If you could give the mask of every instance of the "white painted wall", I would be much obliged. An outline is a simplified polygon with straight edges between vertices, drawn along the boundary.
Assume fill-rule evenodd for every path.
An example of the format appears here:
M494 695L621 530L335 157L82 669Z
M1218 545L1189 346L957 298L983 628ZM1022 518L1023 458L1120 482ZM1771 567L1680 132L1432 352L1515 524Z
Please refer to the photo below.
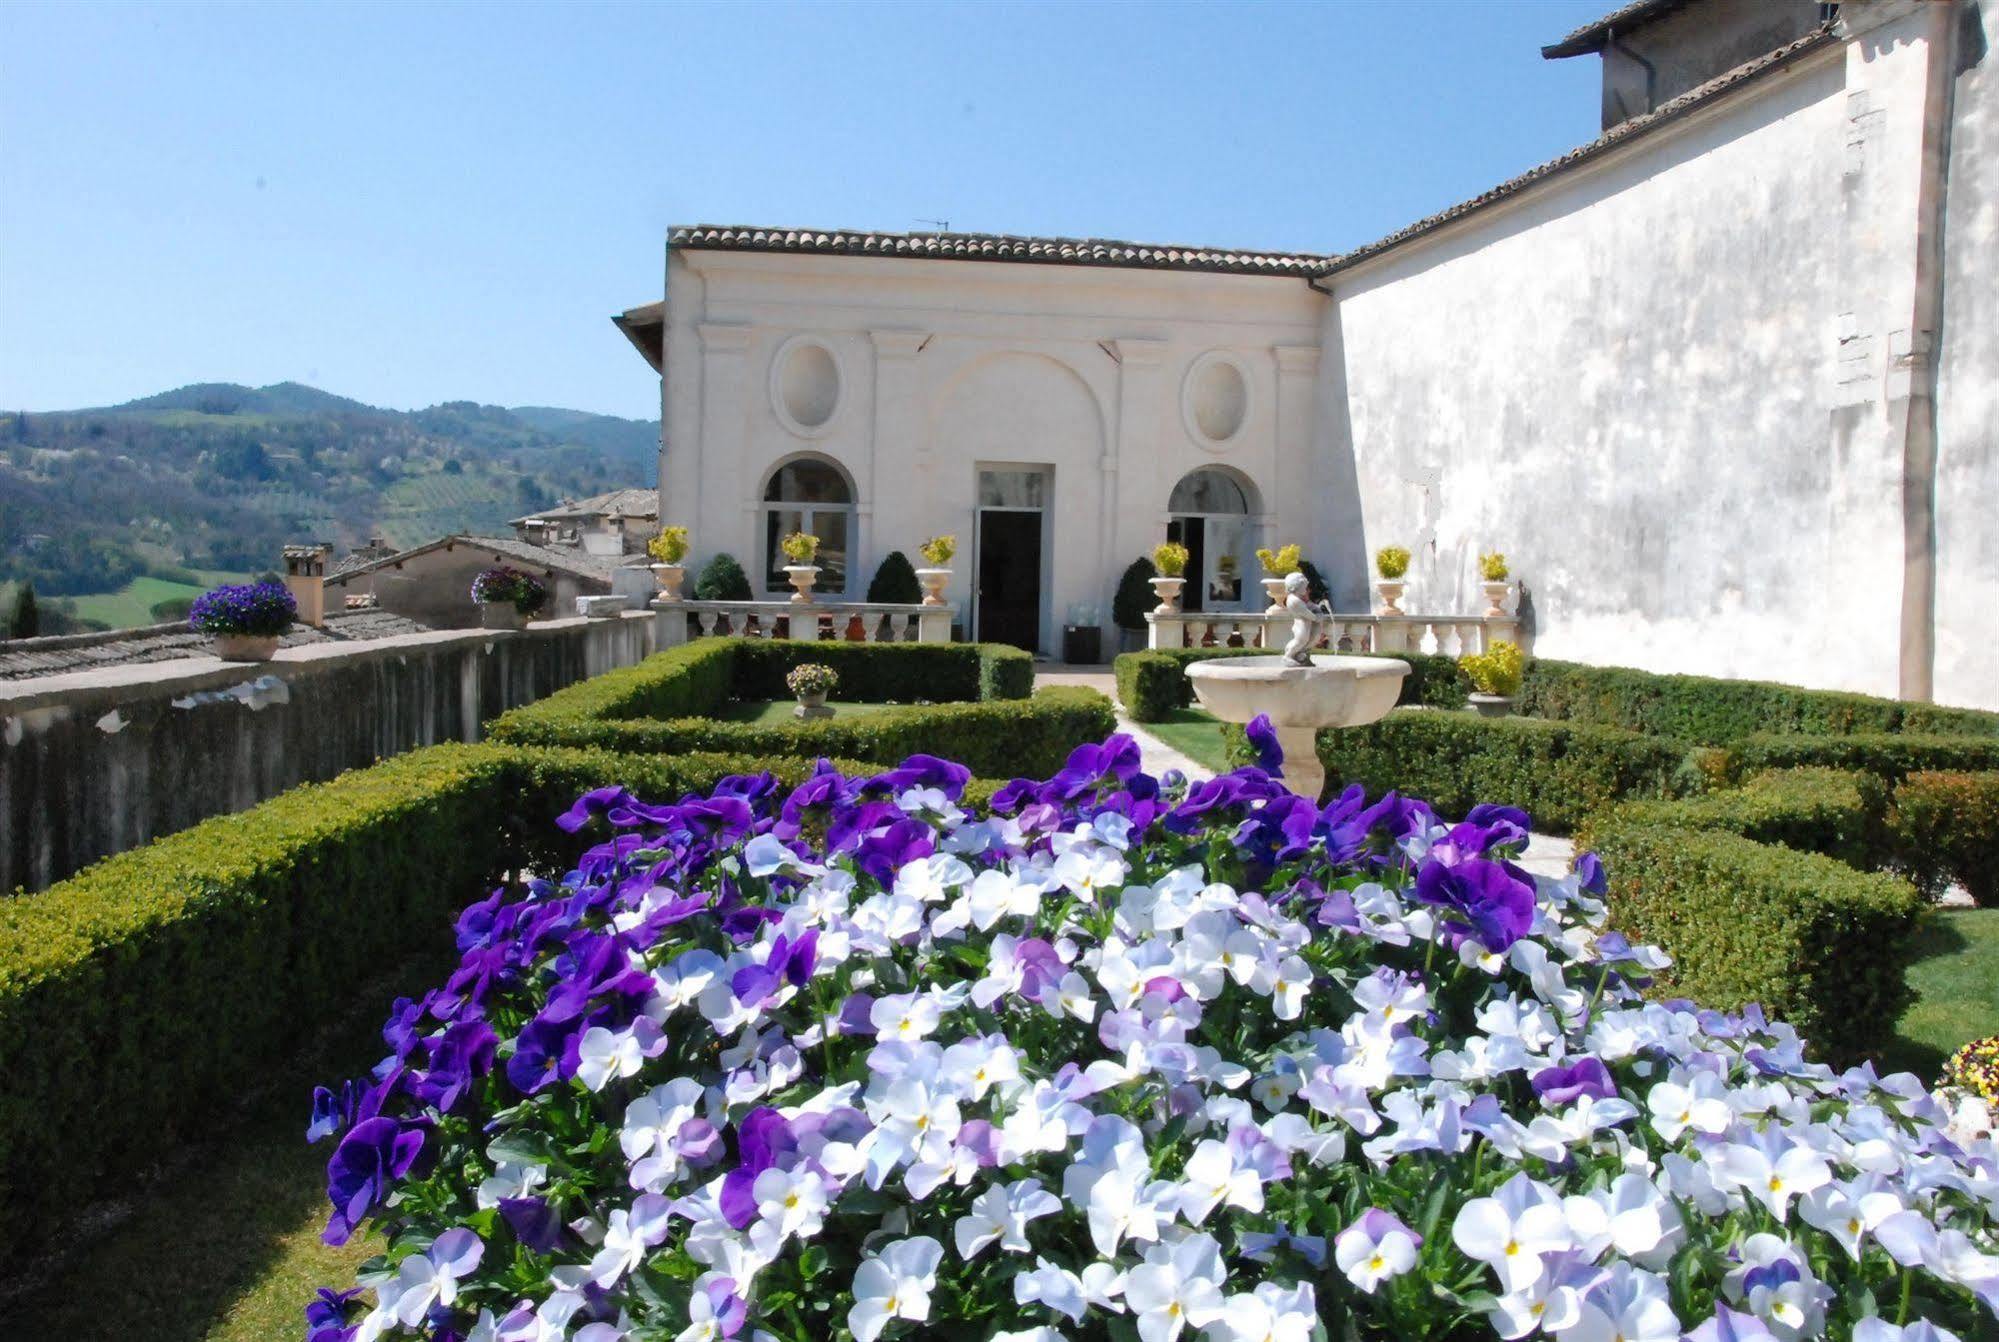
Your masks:
M982 464L1050 467L1054 481L1043 608L1043 649L1057 651L1060 627L1074 604L1094 605L1108 634L1112 591L1124 566L1165 538L1167 497L1181 476L1204 465L1227 465L1252 483L1264 509L1264 540L1307 538L1326 514L1305 489L1313 430L1313 378L1321 298L1298 279L1056 266L692 251L669 256L662 521L691 525L695 567L726 549L759 579L763 490L773 470L797 454L823 455L844 467L858 489L859 533L849 592L857 598L890 549L911 555L928 535L955 532L961 542L950 597L967 607L975 574L973 539L977 471ZM1199 441L1182 416L1182 386L1196 359L1220 350L1241 369L1248 395L1244 424L1224 445ZM832 351L841 384L834 412L824 425L807 431L781 413L771 371L801 336Z
M1959 29L1944 245L1945 290L1938 383L1936 697L1943 702L1999 706L1999 536L1999 324L1999 0L1961 7L1967 23Z

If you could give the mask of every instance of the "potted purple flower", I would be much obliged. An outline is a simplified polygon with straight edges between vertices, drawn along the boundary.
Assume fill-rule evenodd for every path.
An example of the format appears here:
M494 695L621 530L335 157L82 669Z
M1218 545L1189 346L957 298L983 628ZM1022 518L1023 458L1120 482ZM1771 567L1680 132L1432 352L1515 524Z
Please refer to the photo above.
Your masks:
M548 595L546 587L540 579L522 570L505 565L481 571L472 583L471 596L481 606L482 628L518 630L523 628L530 617L544 605Z
M296 601L287 587L280 583L264 582L250 584L218 586L195 599L188 616L191 629L211 635L215 654L223 660L245 662L267 661L274 655L281 636L288 631L297 614Z

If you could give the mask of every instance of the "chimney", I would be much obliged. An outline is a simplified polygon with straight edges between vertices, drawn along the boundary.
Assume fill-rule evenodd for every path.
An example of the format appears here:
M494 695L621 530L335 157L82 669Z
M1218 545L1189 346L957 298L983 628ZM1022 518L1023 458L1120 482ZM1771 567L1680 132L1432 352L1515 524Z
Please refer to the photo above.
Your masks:
M299 622L315 628L324 628L325 618L324 580L332 546L322 543L284 546L283 553L287 585L297 604Z

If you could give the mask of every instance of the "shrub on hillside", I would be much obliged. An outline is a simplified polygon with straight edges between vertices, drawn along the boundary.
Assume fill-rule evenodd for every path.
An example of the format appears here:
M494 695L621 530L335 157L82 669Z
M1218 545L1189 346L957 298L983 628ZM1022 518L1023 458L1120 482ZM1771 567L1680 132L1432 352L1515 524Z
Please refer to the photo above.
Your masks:
M753 599L751 584L740 563L726 551L715 555L702 569L695 584L694 593L697 600L712 601L748 601Z
M1999 772L1936 772L1911 773L1895 790L1892 825L1898 864L1925 894L1936 899L1954 882L1961 884L1977 906L1990 907L1999 902Z
M870 603L891 603L912 604L922 601L922 591L913 566L900 550L890 552L881 562L868 587L866 598Z

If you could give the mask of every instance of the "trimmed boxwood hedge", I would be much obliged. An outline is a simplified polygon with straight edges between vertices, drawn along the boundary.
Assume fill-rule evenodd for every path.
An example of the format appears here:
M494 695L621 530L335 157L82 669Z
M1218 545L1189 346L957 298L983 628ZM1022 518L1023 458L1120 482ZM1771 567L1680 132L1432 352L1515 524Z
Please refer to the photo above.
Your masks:
M1936 771L1910 774L1894 792L1893 824L1896 863L1928 896L1939 897L1953 880L1961 884L1976 905L1989 908L1999 903L1999 772Z
M550 823L584 790L615 783L659 799L709 789L725 774L769 770L793 785L813 769L812 761L706 755L622 756L601 752L455 744L431 747L282 794L239 814L217 818L103 861L39 893L0 900L0 1263L46 1244L53 1229L100 1197L129 1195L133 1180L211 1127L233 1097L255 1081L309 1084L284 1072L324 1019L348 1012L355 985L401 966L398 981L411 986L434 979L453 949L447 929L459 908L523 865L545 872L564 870L577 846ZM971 791L982 800L998 785L989 781Z
M1332 787L1359 782L1373 794L1393 790L1425 799L1445 815L1460 815L1480 802L1508 804L1527 809L1537 830L1566 835L1594 809L1622 798L1673 796L1680 788L1685 744L1616 729L1517 717L1490 719L1466 712L1405 707L1368 726L1319 732L1318 752ZM1232 752L1244 750L1239 728L1229 733Z
M1755 841L1828 856L1868 871L1887 866L1894 852L1886 824L1887 788L1871 774L1820 768L1769 771L1752 777L1742 788L1680 800L1627 802L1604 809L1589 817L1575 835L1578 849L1596 848L1599 834L1610 828L1632 825L1672 826L1734 833Z
M1624 824L1602 827L1593 837L1610 879L1611 922L1633 940L1661 945L1675 959L1653 994L1688 997L1706 1006L1730 1010L1755 1002L1793 1024L1817 1052L1839 1065L1872 1055L1892 1038L1897 1018L1914 996L1904 980L1924 902L1909 883L1894 876L1860 871L1831 858L1754 841L1737 834L1673 824Z
M1923 704L1765 682L1653 673L1630 668L1593 666L1536 657L1526 665L1518 706L1521 712L1539 717L1613 727L1680 739L1699 745L1728 746L1762 733L1830 737L1862 733L1914 732L1999 738L1999 714Z
M1746 737L1729 748L1730 769L1739 777L1762 769L1814 766L1865 771L1893 784L1911 773L1930 770L1999 770L1999 738L1886 733L1863 733L1825 737L1761 733Z
M1115 730L1116 718L1109 700L1091 689L1071 686L1042 688L1028 699L886 708L860 715L778 725L721 721L707 717L655 719L514 717L494 723L493 738L519 744L575 747L645 754L702 751L783 756L836 756L891 765L916 752L936 754L961 762L981 777L1046 776L1058 771L1078 742L1101 740Z
M1153 650L1121 654L1113 662L1119 700L1130 719L1140 723L1161 721L1195 701L1192 686L1184 671L1189 663L1221 657L1270 656L1269 649L1201 649ZM1391 656L1409 663L1412 670L1403 683L1399 704L1454 708L1466 705L1469 687L1453 658L1436 654L1400 653L1392 654L1359 654Z

